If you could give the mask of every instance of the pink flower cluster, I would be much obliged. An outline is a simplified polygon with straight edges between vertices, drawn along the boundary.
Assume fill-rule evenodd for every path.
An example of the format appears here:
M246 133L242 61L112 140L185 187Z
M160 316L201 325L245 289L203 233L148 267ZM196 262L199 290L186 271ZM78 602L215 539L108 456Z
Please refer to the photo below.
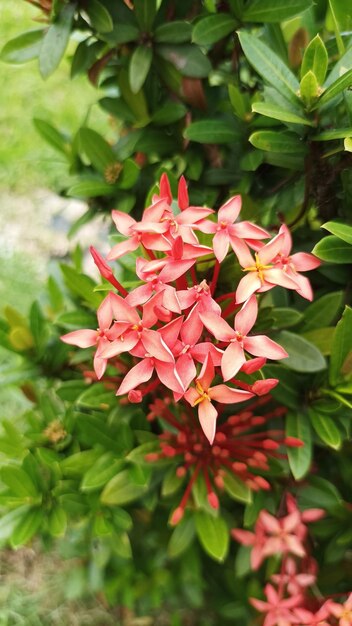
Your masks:
M264 590L266 600L251 598L251 604L260 612L264 614L263 626L352 626L352 592L343 604L329 599L324 600L320 594L310 594L310 589L316 585L318 569L317 563L309 554L308 530L307 524L321 519L325 514L324 509L309 509L300 512L293 496L288 494L286 498L287 515L277 518L264 509L259 514L253 533L242 529L232 529L232 536L243 545L252 546L251 555L251 567L256 571L267 557L274 556L281 557L280 572L271 575L271 582L267 583Z
M185 179L180 179L177 205L173 202L167 175L162 175L160 183L160 191L144 211L140 222L117 209L112 213L117 230L127 238L114 246L105 260L96 250L92 249L94 259L101 273L120 293L109 292L98 309L98 330L85 329L71 332L61 337L64 342L84 348L96 345L94 368L98 379L104 375L108 362L118 366L120 354L127 353L133 357L135 363L118 385L117 395L128 394L130 402L138 402L149 391L161 383L173 392L175 401L183 399L198 410L199 421L206 436L211 444L215 437L218 408L214 404L234 404L268 392L278 381L270 379L245 385L234 378L239 372L251 374L261 369L267 359L281 359L288 356L284 349L267 336L251 334L259 312L256 294L267 291L278 285L297 291L304 298L313 298L308 279L298 272L316 268L320 263L313 255L305 253L290 254L292 244L288 228L284 224L272 239L266 230L248 221L238 221L241 205L240 195L233 197L220 207L217 216L212 208L190 205ZM129 292L118 282L108 263L136 250L143 254L136 259L136 274L141 284ZM244 274L235 291L228 294L216 293L221 265L231 248L234 253L234 263L238 263ZM199 243L197 232L201 234L209 245Z

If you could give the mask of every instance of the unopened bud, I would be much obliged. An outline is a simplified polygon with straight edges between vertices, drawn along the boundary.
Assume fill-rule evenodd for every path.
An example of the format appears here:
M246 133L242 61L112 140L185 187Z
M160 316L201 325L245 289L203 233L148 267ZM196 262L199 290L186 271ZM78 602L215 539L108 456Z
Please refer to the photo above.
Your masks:
M180 522L184 515L184 509L180 507L177 507L174 511L170 519L170 524L173 526L175 526Z
M217 509L219 508L219 501L217 495L216 496L215 492L209 492L207 498L209 503L212 508Z
M128 398L129 402L134 403L139 403L141 402L143 398L143 393L139 390L135 390L135 389L128 392Z

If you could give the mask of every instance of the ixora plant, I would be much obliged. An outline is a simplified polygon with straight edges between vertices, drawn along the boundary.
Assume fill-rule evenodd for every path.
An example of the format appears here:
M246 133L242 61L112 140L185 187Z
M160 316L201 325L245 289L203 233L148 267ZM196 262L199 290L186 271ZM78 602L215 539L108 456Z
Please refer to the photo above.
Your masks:
M17 355L18 362L2 370L3 381L18 385L30 403L23 413L1 423L0 541L16 548L38 535L47 547L54 538L63 555L76 560L66 584L70 597L94 591L114 606L168 625L263 624L267 626L350 626L351 618L352 499L351 495L352 329L351 288L352 240L351 116L352 12L342 0L236 0L203 2L164 0L38 0L41 26L5 44L1 59L14 64L37 58L44 79L54 71L69 44L71 75L86 74L102 95L99 104L111 117L111 142L85 123L71 135L56 128L53 120L35 119L37 129L67 161L72 179L64 194L86 198L88 209L70 233L99 213L112 214L111 249L106 258L92 247L91 252L102 277L98 283L83 273L81 248L49 278L46 293L31 308L29 318L7 307L0 323L0 344Z

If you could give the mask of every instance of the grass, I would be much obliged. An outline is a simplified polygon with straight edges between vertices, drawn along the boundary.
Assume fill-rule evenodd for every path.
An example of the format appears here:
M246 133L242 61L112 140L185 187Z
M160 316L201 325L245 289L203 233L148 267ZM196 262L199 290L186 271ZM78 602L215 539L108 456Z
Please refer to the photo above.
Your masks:
M0 62L0 93L2 94L0 112L0 190L5 188L21 192L30 192L32 188L45 187L55 190L60 190L68 176L66 162L38 134L33 125L32 118L36 117L47 120L69 134L73 134L85 121L87 112L90 107L90 125L97 130L102 130L105 134L108 127L107 117L96 104L100 96L99 91L90 84L84 75L69 80L69 63L67 57L61 63L56 72L45 81L40 77L37 60L21 65L11 65ZM4 43L28 30L36 29L40 25L33 19L39 17L39 11L24 1L17 0L10 2L1 1L0 6L0 42ZM72 54L76 45L72 41L67 54Z

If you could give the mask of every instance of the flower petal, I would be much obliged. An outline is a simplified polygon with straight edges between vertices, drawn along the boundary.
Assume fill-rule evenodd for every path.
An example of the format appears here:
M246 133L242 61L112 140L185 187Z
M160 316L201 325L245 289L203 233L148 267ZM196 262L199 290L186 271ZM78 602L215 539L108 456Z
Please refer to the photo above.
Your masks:
M204 325L218 340L227 342L236 337L236 334L233 328L221 317L213 313L200 313L199 317Z
M145 329L141 336L141 341L147 353L161 361L169 363L173 363L174 359L173 355L171 351L163 340L161 334L157 331Z
M213 247L214 253L219 263L221 263L225 258L229 248L229 238L228 234L226 230L220 230L216 232L216 233L213 239Z
M200 424L204 433L208 440L211 445L214 440L216 429L216 420L218 415L217 411L210 401L205 399L199 403L198 408L198 415Z
M98 337L98 333L96 330L86 329L82 329L80 330L76 330L61 336L61 339L64 343L77 346L81 348L85 348L90 347L96 344Z
M240 212L242 204L242 200L240 195L235 195L237 196L232 197L225 203L221 206L218 212L218 221L221 222L221 221L233 223L237 218Z
M245 391L231 388L223 384L221 384L211 388L207 390L210 398L222 403L228 404L241 402L245 401L253 397L252 393Z
M241 368L246 359L245 358L244 352L243 348L239 342L235 341L231 342L224 352L221 363L221 369L223 376L224 382L228 381L236 375Z
M153 360L148 358L144 359L136 365L127 373L122 382L115 395L123 395L134 389L143 382L147 382L151 377L154 369Z
M261 264L265 265L271 262L282 250L284 239L284 234L278 234L268 243L259 250L257 254Z
M131 228L136 224L136 220L126 213L118 210L112 210L112 218L115 224L117 230L121 233L126 236L131 236Z
M264 335L259 335L255 336L249 337L244 338L243 342L245 350L251 354L258 357L264 357L275 360L284 358L288 357L287 352L280 345Z
M236 315L234 324L235 330L245 337L254 325L257 318L258 312L258 307L256 298L254 294L244 303L241 309Z
M179 394L184 395L184 387L182 382L175 367L174 367L169 363L155 359L155 368L160 381L169 389Z
M245 301L261 287L261 281L259 277L256 272L250 272L241 279L236 291L236 302L241 303Z

